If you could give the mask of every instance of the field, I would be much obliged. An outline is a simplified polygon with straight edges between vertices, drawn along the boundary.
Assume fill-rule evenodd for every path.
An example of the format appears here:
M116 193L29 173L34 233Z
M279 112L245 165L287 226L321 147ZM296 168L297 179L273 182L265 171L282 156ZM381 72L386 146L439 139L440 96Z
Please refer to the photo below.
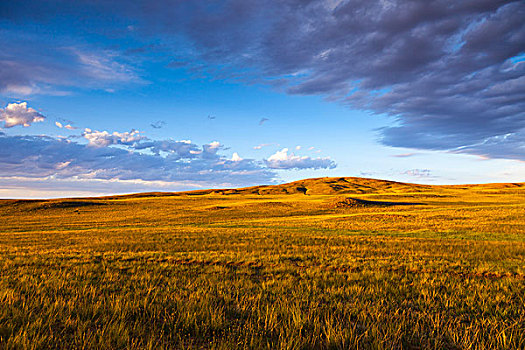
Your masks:
M323 178L270 187L178 193L157 193L111 197L38 201L0 200L0 349L34 348L153 349L173 348L326 349L525 349L525 183L458 186L424 186L355 178Z

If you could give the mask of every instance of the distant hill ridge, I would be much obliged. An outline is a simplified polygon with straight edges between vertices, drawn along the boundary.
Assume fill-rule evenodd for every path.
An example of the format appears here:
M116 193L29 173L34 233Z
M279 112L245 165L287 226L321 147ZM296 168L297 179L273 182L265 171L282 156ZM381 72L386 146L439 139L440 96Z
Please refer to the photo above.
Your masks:
M462 185L425 185L356 177L324 177L320 178L311 178L278 185L266 185L232 189L211 189L177 192L158 192L140 193L127 195L104 197L105 198L128 197L167 196L190 195L233 195L237 194L244 195L271 195L294 194L319 195L373 194L396 193L412 193L434 191L441 189L477 189L484 190L491 189L495 190L502 189L525 189L525 183L504 183L484 184Z

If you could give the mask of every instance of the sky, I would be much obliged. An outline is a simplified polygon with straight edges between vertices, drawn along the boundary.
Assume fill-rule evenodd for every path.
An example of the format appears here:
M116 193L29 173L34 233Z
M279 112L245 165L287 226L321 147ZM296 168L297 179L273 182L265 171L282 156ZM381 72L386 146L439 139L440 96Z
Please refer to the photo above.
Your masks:
M16 0L0 3L0 198L36 198L97 195L151 191L173 191L283 183L310 177L355 176L416 183L447 184L525 181L525 1L472 0L400 1L380 0L293 0L257 1L253 0L193 1Z

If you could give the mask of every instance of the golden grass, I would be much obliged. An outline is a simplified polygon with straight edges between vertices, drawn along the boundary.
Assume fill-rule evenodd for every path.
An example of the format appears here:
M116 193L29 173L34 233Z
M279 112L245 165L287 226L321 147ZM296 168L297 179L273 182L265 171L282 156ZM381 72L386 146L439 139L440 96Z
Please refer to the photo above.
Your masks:
M305 180L282 186L172 194L140 195L42 201L0 201L0 348L106 348L192 348L345 349L350 348L525 349L525 184L505 184L433 187L351 178ZM373 202L360 205L334 205L350 197ZM421 205L388 205L392 202L417 203Z

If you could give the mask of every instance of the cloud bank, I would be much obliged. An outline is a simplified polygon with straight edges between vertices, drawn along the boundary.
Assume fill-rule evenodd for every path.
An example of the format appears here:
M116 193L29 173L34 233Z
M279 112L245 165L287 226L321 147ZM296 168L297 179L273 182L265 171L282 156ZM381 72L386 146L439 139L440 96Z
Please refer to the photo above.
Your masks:
M60 139L44 136L10 136L3 134L0 138L0 162L2 170L1 178L18 177L28 179L37 179L45 177L52 179L143 181L148 182L160 181L168 183L187 182L204 186L246 185L256 183L269 183L275 180L276 175L257 161L246 159L229 159L214 152L214 157L206 156L204 150L210 146L208 144L201 148L194 144L182 142L166 142L175 153L165 155L139 152L140 149L148 148L138 143L125 148L106 146L94 147L64 139ZM176 145L185 144L188 149L201 149L195 154L178 150ZM151 147L157 146L154 142Z

